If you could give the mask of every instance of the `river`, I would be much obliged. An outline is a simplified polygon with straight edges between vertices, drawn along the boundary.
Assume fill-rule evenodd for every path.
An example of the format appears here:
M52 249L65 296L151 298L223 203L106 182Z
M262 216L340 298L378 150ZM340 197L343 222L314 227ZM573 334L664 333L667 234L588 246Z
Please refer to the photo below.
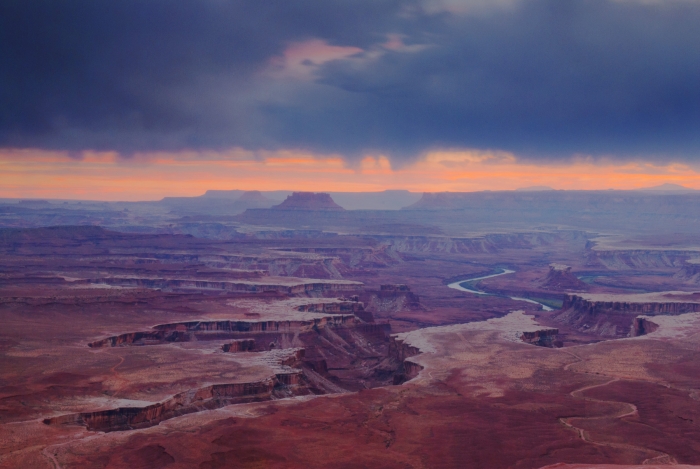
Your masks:
M448 284L448 287L461 291L484 296L501 296L470 288L463 286L471 282L476 282L481 280L514 273L515 271L507 269L501 269L501 272L489 275L460 281ZM535 304L542 306L544 311L552 311L552 308L542 303L530 299L510 296L511 299L518 301L522 301Z

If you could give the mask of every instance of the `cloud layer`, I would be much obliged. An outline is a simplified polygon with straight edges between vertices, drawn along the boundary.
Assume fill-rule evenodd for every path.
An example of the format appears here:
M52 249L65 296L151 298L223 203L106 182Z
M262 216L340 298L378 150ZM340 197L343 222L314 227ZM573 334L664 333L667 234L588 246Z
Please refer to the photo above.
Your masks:
M155 0L7 0L0 7L0 147L111 150L127 153L158 150L247 148L266 149L301 148L353 158L369 153L409 159L435 148L477 148L510 151L520 156L543 159L567 158L575 154L631 156L659 160L695 160L700 151L700 2L689 0L642 1L638 0L506 0L500 2L405 0L301 0L297 1Z

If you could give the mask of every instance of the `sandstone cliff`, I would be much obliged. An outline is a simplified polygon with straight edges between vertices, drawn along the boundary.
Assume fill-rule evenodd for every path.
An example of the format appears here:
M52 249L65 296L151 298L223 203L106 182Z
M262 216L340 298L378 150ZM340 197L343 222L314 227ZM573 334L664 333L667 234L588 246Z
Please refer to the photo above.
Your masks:
M631 337L635 337L645 335L653 332L658 329L659 325L653 322L646 318L642 317L638 317L634 319L634 320L630 334Z
M389 356L399 364L398 372L394 375L393 384L397 385L416 377L424 367L413 361L408 359L421 353L420 349L414 346L409 345L402 339L395 336L390 336Z
M302 333L315 329L328 327L353 326L361 322L354 314L326 316L308 320L290 321L233 321L229 320L213 321L190 321L158 325L153 327L154 331L134 332L122 334L91 342L87 345L92 348L137 345L154 345L175 342L187 342L193 340L218 340L234 338L242 333Z
M677 315L690 312L700 311L700 298L695 294L680 292L666 292L664 293L616 295L610 294L590 295L566 295L562 308L555 316L555 320L574 327L581 332L586 332L606 337L624 337L633 334L634 323L636 316L642 314L651 316L658 315Z
M560 347L562 343L557 341L558 329L543 329L541 330L523 332L520 338L523 342L534 345L551 348L554 347Z
M232 353L251 351L255 350L256 345L255 340L251 339L243 339L239 340L235 340L222 346L222 351Z
M85 412L44 419L44 423L48 425L67 424L85 425L89 430L106 432L127 430L150 427L171 418L203 410L209 410L236 403L270 399L274 388L277 383L277 379L272 377L262 381L249 383L220 384L204 387L193 392L189 391L178 394L165 401L142 407L122 407L103 411Z
M233 404L246 402L259 401L309 394L311 390L306 387L302 369L298 369L305 355L305 349L296 349L270 352L267 362L271 365L274 374L262 380L249 382L215 384L179 393L163 401L144 406L125 407L93 412L84 412L43 419L43 423L49 425L73 424L86 426L90 430L107 432L146 428L175 417L195 412L214 409Z

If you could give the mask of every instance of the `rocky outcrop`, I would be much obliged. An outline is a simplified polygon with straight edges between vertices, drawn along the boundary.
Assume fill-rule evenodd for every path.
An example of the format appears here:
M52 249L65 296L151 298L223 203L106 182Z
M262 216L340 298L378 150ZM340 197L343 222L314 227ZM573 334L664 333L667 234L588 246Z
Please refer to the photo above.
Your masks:
M295 367L300 365L306 354L306 350L303 348L296 348L294 349L286 350L282 352L283 354L281 357L276 359L276 362L281 366Z
M252 351L256 349L256 343L254 339L242 339L240 340L235 340L222 346L223 352L234 353Z
M309 394L308 390L302 389L305 385L304 372L300 367L302 366L306 351L302 348L293 349L287 356L279 360L279 366L283 367L284 371L278 371L275 375L278 385L274 391L276 397L289 397L294 395Z
M393 385L399 385L417 376L424 367L413 361L408 359L421 353L420 349L414 346L407 344L401 339L396 336L390 336L389 354L392 359L399 363L398 369L394 375L393 380Z
M630 334L631 337L635 337L645 335L651 333L655 331L659 328L659 325L653 322L646 318L642 317L638 317L634 319L634 320Z
M558 329L543 329L541 330L524 332L520 338L523 342L534 345L551 348L561 346L557 339L559 331Z
M280 204L272 207L271 210L294 210L317 211L344 211L345 209L334 202L330 195L326 193L300 192L295 192L289 196Z
M393 376L393 385L400 385L416 377L424 367L412 361L407 359L402 362L400 366L396 372Z
M571 271L571 267L559 264L551 264L547 275L542 282L540 286L542 289L558 291L584 291L588 290L588 285L577 278Z
M420 349L414 346L407 344L401 339L396 336L391 336L389 344L389 355L398 361L401 362L410 357L415 356L421 353Z
M403 361L404 373L405 380L409 380L417 376L418 376L419 372L424 369L424 367L408 359Z

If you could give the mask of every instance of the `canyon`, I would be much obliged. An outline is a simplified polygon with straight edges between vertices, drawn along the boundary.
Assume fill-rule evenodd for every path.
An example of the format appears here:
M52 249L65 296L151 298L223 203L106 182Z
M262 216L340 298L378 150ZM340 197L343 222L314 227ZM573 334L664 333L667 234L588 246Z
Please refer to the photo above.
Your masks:
M369 196L275 192L213 191L201 197L148 203L0 202L0 467L75 468L373 467L380 468L555 468L698 467L700 463L700 365L697 342L700 331L700 292L696 292L700 246L691 211L677 209L697 195L542 192L446 194L374 193L384 210L368 210Z

